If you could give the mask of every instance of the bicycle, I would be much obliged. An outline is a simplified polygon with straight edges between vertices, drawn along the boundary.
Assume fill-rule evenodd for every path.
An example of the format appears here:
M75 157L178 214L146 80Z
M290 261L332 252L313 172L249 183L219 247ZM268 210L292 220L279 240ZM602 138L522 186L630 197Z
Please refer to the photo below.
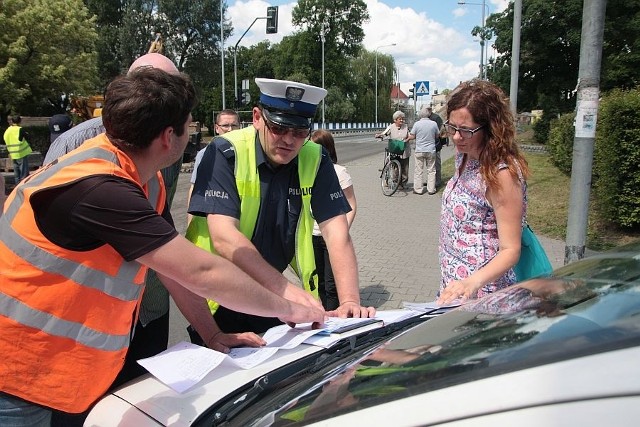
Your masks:
M401 173L400 156L404 151L404 141L390 139L387 148L385 148L385 155L384 164L380 176L382 193L386 196L391 196L396 192L399 186L401 178Z

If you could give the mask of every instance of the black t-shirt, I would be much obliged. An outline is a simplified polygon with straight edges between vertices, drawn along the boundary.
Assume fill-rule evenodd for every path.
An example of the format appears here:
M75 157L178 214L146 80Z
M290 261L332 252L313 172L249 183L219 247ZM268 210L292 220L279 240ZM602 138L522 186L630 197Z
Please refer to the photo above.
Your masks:
M95 175L61 186L39 190L30 197L36 222L40 230L49 240L63 248L76 251L90 251L108 243L127 261L132 261L162 246L178 235L166 203L161 217L156 211L140 188L126 179L109 175Z
M251 241L259 252L268 263L280 271L284 270L295 254L295 230L303 207L298 174L298 156L287 165L274 167L268 162L257 137L256 139L256 162L260 179L261 191L261 198L259 214ZM240 219L240 199L235 180L235 154L231 145L224 137L217 137L206 149L198 169L197 176L188 212L194 215L220 214ZM312 191L311 206L314 218L319 223L339 215L348 213L351 209L342 191L331 160L323 148L322 157Z

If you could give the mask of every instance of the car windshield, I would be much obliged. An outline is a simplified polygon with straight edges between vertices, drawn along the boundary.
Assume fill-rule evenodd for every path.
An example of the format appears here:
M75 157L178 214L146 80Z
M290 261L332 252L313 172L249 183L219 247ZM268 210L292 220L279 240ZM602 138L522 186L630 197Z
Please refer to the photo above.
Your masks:
M273 389L229 421L234 425L287 425L291 423L316 421L397 399L525 368L634 345L640 343L640 262L636 256L619 256L615 255L580 262L556 271L553 278L531 280L469 303L444 315L430 319L380 345L363 349L354 356L328 364L316 372L310 371L303 376Z

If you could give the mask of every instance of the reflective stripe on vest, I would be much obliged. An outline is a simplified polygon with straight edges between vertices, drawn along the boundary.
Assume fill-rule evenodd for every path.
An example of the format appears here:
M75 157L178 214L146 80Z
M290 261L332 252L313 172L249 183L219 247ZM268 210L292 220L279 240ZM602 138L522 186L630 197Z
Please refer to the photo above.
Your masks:
M21 127L16 125L12 125L5 131L4 136L5 143L7 147L7 150L12 160L17 160L22 159L32 152L32 150L25 138L21 140L18 139L20 133Z
M104 393L121 369L130 340L130 334L143 289L146 267L134 261L126 262L109 244L82 252L64 249L44 237L37 226L30 200L37 191L69 184L92 175L113 175L133 182L145 192L158 212L164 207L166 195L160 174L142 187L132 160L109 143L105 136L101 135L72 152L42 168L18 185L5 204L5 213L0 219L0 331L0 350L4 359L0 364L0 390L38 404L69 412L82 412Z
M311 141L307 140L298 154L298 173L302 196L303 208L296 229L295 256L290 264L299 277L304 288L318 299L318 276L316 270L312 239L313 225L314 221L311 212L311 191L321 160L321 146ZM251 126L240 130L229 133L224 136L234 147L236 159L235 164L235 173L236 183L241 201L240 223L239 229L250 241L253 236L260 206L260 182L256 162L256 129ZM186 238L205 250L215 253L208 229L206 218L194 216L187 229ZM209 306L213 314L217 310L218 304L213 301L209 301Z

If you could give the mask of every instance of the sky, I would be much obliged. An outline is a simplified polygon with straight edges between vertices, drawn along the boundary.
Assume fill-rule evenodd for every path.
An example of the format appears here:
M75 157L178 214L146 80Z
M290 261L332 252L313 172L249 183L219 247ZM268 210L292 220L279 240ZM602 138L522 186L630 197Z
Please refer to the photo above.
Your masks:
M508 6L509 0L478 0L461 5L455 0L365 0L371 20L363 25L365 36L363 44L366 49L393 56L402 89L407 95L414 82L429 81L430 91L452 89L460 82L477 76L479 72L480 56L480 41L471 34L473 27L482 25L482 9L486 16L503 10ZM233 47L257 17L266 17L267 6L279 6L278 34L265 35L266 20L262 19L256 21L240 42L239 46L251 46L263 40L277 43L294 31L291 21L291 12L297 1L227 0L228 14L234 28L234 33L226 42L226 47ZM486 55L490 58L496 55L488 42Z

